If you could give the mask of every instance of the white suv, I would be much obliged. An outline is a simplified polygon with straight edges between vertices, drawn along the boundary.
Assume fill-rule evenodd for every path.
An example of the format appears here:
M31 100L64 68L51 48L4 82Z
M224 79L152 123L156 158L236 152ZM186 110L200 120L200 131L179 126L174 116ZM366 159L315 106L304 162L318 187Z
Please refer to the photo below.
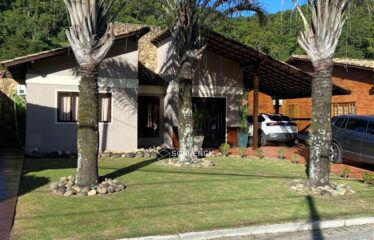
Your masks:
M262 147L268 143L266 142L283 142L287 144L287 146L292 146L295 142L298 134L298 130L295 122L291 119L289 117L278 114L258 114L259 130L259 143ZM251 146L252 141L253 131L253 115L248 116L249 138L249 142Z

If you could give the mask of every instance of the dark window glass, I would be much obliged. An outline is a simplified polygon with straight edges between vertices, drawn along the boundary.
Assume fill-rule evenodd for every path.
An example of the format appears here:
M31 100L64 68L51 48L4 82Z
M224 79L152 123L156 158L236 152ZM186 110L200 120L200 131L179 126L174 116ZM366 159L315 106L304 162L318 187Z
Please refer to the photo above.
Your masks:
M139 96L138 101L138 129L139 137L147 137L145 138L159 137L160 117L160 101L159 97L143 96Z
M366 120L358 119L350 118L352 119L349 119L346 125L346 129L347 129L358 132L365 132L366 130L367 125L367 121Z
M78 114L79 92L58 92L57 120L59 122L78 122ZM110 93L99 93L99 121L108 123L111 122L111 104L112 98Z
M333 124L337 127L341 128L343 123L345 119L346 118L336 118L335 121L333 119Z
M291 121L291 120L290 118L286 116L274 115L270 115L268 116L270 120L275 121Z
M76 122L78 117L78 106L79 94L76 92L58 92L58 99L57 114L57 118L58 122Z
M370 122L368 126L367 133L373 135L374 135L374 122Z

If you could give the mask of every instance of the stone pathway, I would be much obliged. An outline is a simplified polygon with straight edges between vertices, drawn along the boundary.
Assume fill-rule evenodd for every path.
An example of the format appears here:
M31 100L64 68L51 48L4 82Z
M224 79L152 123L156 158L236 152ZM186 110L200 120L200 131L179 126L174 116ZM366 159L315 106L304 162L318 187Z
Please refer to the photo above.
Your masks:
M366 225L362 225L338 228L332 228L310 231L295 232L289 233L268 234L248 236L235 237L225 238L220 238L215 240L291 240L334 240L374 240L374 224L370 224Z
M0 238L5 240L9 239L11 230L13 223L17 201L18 191L22 169L23 159L23 153L21 150L13 148L13 149L0 149Z

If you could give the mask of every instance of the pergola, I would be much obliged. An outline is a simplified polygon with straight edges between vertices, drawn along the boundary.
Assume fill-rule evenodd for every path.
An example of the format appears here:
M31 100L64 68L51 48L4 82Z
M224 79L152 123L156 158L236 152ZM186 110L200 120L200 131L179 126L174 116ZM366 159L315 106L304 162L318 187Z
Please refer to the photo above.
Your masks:
M277 60L251 47L245 45L239 42L212 31L208 30L204 30L207 43L207 50L213 52L239 63L243 71L244 77L243 81L246 88L254 91L253 98L253 116L258 116L259 92L265 93L275 99L276 104L275 108L279 110L279 99L290 99L311 97L312 87L312 75L288 64ZM153 39L152 42L157 45L170 37L170 32L165 30ZM258 146L258 118L254 117L253 144L255 150ZM333 95L345 95L350 94L350 91L334 85L333 88Z

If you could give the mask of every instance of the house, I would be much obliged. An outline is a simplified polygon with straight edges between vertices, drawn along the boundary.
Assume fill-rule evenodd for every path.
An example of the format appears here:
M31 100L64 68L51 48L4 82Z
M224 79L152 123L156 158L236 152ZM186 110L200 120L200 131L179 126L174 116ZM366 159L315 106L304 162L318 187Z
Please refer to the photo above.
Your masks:
M121 152L134 150L140 147L149 147L163 144L170 147L178 147L178 85L175 79L178 62L174 54L170 33L154 27L137 26L125 24L117 24L115 42L99 69L100 107L100 122L99 126L100 138L100 151L108 150ZM196 125L204 136L203 147L217 147L224 142L236 143L236 132L240 121L239 107L243 90L252 86L256 79L261 79L260 90L270 95L283 98L310 97L311 87L311 76L303 71L274 59L238 42L206 29L207 46L193 82L193 110L205 113ZM34 54L6 61L1 63L15 79L24 80L27 86L26 151L37 150L41 152L64 151L76 152L77 110L79 98L79 74L76 62L70 48L66 47ZM334 94L347 94L345 90L335 86Z

